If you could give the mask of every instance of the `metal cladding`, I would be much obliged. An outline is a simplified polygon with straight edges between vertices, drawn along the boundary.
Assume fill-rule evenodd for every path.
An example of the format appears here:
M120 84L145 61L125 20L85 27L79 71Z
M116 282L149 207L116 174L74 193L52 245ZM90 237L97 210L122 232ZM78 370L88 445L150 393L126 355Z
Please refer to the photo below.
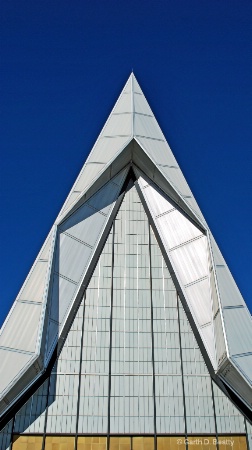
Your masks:
M0 350L2 365L0 377L0 415L4 414L47 368L56 347L60 350L82 299L120 205L123 186L129 170L133 169L136 179L136 187L163 253L164 258L180 296L194 332L199 342L211 375L232 390L248 408L252 408L252 325L251 316L185 179L135 77L132 73L109 117L55 222L2 328L0 338Z

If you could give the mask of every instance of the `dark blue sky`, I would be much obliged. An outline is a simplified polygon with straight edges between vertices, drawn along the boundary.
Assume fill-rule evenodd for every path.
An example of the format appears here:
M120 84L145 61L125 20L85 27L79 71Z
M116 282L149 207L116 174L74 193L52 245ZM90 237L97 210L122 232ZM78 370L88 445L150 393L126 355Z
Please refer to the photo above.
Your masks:
M2 0L0 24L0 98L1 118L0 142L1 154L1 283L0 324L2 323L87 155L130 73L132 68L203 212L236 281L251 311L252 307L251 285L252 273L252 216L251 205L252 183L252 125L252 2L247 0L167 0L163 1L117 0L32 1Z

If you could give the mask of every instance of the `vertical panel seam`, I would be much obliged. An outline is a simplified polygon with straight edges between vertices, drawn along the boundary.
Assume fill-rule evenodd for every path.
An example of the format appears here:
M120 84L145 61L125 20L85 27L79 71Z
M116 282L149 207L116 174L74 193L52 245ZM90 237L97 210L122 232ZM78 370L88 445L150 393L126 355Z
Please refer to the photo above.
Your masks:
M77 407L76 424L75 443L75 450L77 450L78 429L79 421L80 400L81 377L82 361L83 350L84 330L85 311L86 293L85 291L83 298L83 310L82 321L81 340L80 358L79 373L79 381L78 388Z
M182 384L183 400L184 410L184 414L185 430L186 446L186 450L188 450L188 442L187 437L188 439L187 429L187 425L186 408L185 393L184 380L183 361L182 351L181 332L180 321L179 304L179 300L178 291L177 294L177 302L178 322L179 333L180 353L181 366Z
M215 404L215 400L213 388L213 381L211 377L211 387L212 399L213 405L214 417L215 427L215 431L217 443L216 446L217 444L217 450L219 450L218 435L217 424L216 411Z
M108 418L107 439L107 448L109 448L110 440L110 411L111 389L111 372L112 350L112 330L113 308L113 283L114 261L114 248L115 226L115 221L113 221L112 230L112 253L111 274L111 301L110 322L110 334L109 355L109 365L108 386Z
M151 313L151 329L152 349L152 361L153 381L153 396L154 416L154 449L157 450L157 441L156 422L156 401L155 380L155 376L154 355L154 340L153 319L153 308L152 287L152 275L151 254L151 233L150 224L148 220L149 236L149 254L150 274L150 293Z
M14 430L14 425L16 417L16 414L15 414L12 420L11 433L11 441L10 450L12 450L13 446L13 442Z
M47 391L46 407L45 418L44 428L43 437L42 446L42 450L45 450L46 431L47 426L48 408L49 395L51 380L51 372L50 374L47 380L48 380Z
M249 441L248 434L247 425L245 417L244 418L244 424L246 436L246 440L247 448L248 450L250 449L249 445Z

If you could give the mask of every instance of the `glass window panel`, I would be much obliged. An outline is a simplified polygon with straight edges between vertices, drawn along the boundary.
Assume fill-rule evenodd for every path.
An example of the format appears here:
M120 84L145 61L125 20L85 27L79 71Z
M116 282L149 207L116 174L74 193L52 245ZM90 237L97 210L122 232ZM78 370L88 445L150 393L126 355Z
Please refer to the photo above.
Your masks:
M214 382L213 387L215 406L216 413L217 431L219 434L238 433L245 433L245 428L244 419L242 415L234 406L231 402Z
M11 420L0 432L0 448L3 450L9 450L11 445L11 434L12 430L13 420Z
M43 384L34 394L28 401L18 412L15 418L14 429L14 433L22 433L26 432L35 433L43 433L44 429L45 413L47 399L48 379Z

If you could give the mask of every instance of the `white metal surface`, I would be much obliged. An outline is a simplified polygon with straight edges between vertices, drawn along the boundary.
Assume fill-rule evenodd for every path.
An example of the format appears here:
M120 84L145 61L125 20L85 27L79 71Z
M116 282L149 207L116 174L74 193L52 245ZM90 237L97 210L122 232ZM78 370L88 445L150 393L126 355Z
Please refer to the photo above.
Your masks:
M4 347L10 349L14 352L19 351L34 353L35 352L38 330L39 332L37 324L39 320L41 309L41 305L26 302L22 302L18 301L15 306L12 313L9 318L8 322L8 326L5 327L1 336L1 347Z
M194 198L153 114L133 74L126 84L112 112L95 144L60 213L50 234L32 268L1 330L0 349L10 366L1 379L2 387L5 394L15 387L18 375L24 374L30 363L43 353L44 338L47 333L47 353L49 358L71 312L76 307L75 300L85 275L93 261L95 250L101 242L104 230L111 214L126 172L117 179L111 180L131 161L156 182L161 189L172 197L172 202L157 188L145 187L148 183L142 179L141 189L175 272L177 278L213 366L237 393L241 385L240 395L246 403L247 388L251 391L252 366L250 358L252 337L251 316L218 248L211 235ZM24 325L29 310L34 319L32 325L32 338L28 343ZM19 332L14 340L11 323L18 321ZM9 396L0 405L2 410L15 399ZM50 279L52 283L49 303L47 297ZM229 375L225 375L227 361L231 366ZM28 386L26 381L20 384L20 391ZM55 248L56 227L59 226L57 244ZM20 351L32 351L29 357ZM27 381L33 378L27 373ZM54 259L54 266L52 271L52 255ZM22 312L18 313L21 304Z
M130 77L123 89L114 107L84 165L60 213L59 217L65 214L69 207L73 205L79 196L76 192L83 195L89 185L98 175L102 173L108 164L115 158L118 153L124 149L127 144L132 138L133 134L132 123L132 82Z
M11 380L15 380L20 371L20 367L25 367L29 362L32 358L32 355L28 353L17 352L8 350L9 349L4 349L0 348L0 358L1 362L0 375L0 389L2 393L10 383L10 377L11 375ZM0 414L3 408L2 404L0 408Z
M44 325L44 311L46 304L50 273L52 255L54 244L54 229L52 229L48 236L17 297L2 327L0 337L0 348L3 353L0 376L0 411L6 408L4 398L10 389L14 386L14 390L18 391L15 385L20 377L23 376L28 369L38 356L38 347L40 347L42 335L41 329ZM35 374L37 369L34 367L30 372ZM25 387L21 384L20 391Z
M210 279L210 274L208 257L207 240L206 236L194 225L177 209L173 208L169 201L160 191L156 190L153 184L146 187L146 183L141 176L138 181L141 190L166 250L174 271L183 290L186 299L191 313L194 318L212 364L213 368L217 370L217 364L215 350L215 339L213 327L212 299L209 287ZM168 212L156 215L159 205ZM167 206L164 205L166 201Z
M137 141L146 154L154 163L158 171L160 171L168 182L176 189L182 203L185 203L200 220L204 221L202 214L168 144L134 75L131 74L120 96L79 175L60 213L59 218L64 216L75 203L83 196L90 186L97 178L103 174L106 169L115 159L119 154L124 152L127 145L133 138Z
M96 249L102 237L106 225L112 212L126 174L128 170L124 169L121 173L110 181L82 206L60 225L58 233L58 239L55 254L54 276L50 306L49 321L50 319L50 330L47 340L46 361L48 360L61 333L69 312L74 304L75 298L79 291Z

